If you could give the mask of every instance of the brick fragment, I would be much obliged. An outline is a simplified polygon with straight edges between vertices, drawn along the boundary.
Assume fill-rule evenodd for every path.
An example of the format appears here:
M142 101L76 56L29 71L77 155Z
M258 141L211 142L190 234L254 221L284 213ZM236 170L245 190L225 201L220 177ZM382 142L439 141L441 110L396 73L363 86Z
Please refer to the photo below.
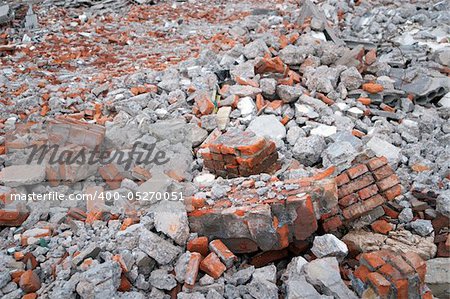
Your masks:
M283 249L281 250L273 250L264 252L255 256L250 260L250 264L254 265L256 267L262 267L269 264L270 263L280 260L287 257L289 253L288 249Z
M330 232L335 231L344 224L341 219L338 215L337 215L326 220L323 224L323 228L325 231L326 232Z
M27 293L29 294L25 294L22 298L23 299L35 299L37 298L37 294L35 293Z
M378 220L372 223L371 226L374 231L378 233L384 234L388 234L388 232L392 230L392 225L385 220L381 219L383 220Z
M366 91L370 93L375 94L383 91L384 89L382 85L381 84L371 83L364 83L362 87L364 91Z
M402 191L402 188L400 184L399 184L390 188L383 193L384 197L388 200L392 200L398 196L401 195Z
M187 250L191 252L197 252L201 254L201 255L205 257L207 256L209 251L208 246L208 237L204 236L200 237L198 237L188 241L187 246Z
M28 212L23 212L15 210L12 210L0 209L0 226L19 226L28 218L29 214Z
M185 283L191 286L195 284L197 277L200 265L202 258L201 254L196 252L192 252L187 267L185 278Z
M363 164L359 164L359 165L354 166L347 170L347 172L348 176L352 179L354 179L358 177L367 172L368 172L368 170L367 166Z
M222 241L217 239L210 242L209 247L209 249L213 252L217 254L217 255L226 266L228 268L230 268L237 259L237 258L226 246Z
M27 270L21 275L19 283L20 288L26 293L31 293L35 292L40 289L41 285L41 283L38 275L32 270Z
M397 175L395 174L393 174L381 180L376 183L378 187L381 191L384 191L400 183Z
M373 272L368 274L368 280L371 285L379 296L383 298L387 298L389 293L391 283L387 280L380 274L376 272Z
M222 263L217 255L213 252L211 252L200 264L200 269L215 279L218 279L223 273L226 269L226 266Z
M130 291L132 287L131 283L128 279L124 274L122 274L120 279L120 283L118 288L117 290L121 292L126 292Z
M383 156L384 157L377 157L370 159L367 163L368 168L372 171L373 171L387 164L388 162L387 158Z

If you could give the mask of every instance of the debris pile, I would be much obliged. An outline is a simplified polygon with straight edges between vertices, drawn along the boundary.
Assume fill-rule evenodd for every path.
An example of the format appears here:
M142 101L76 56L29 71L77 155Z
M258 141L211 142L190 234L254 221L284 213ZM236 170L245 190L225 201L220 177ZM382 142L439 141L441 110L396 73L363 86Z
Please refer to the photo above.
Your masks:
M219 2L203 1L174 2L113 0L66 1L48 0L18 11L13 4L0 7L0 61L0 270L0 297L5 298L270 298L444 298L449 296L450 234L450 123L448 2L336 1L278 1L271 3L250 0Z

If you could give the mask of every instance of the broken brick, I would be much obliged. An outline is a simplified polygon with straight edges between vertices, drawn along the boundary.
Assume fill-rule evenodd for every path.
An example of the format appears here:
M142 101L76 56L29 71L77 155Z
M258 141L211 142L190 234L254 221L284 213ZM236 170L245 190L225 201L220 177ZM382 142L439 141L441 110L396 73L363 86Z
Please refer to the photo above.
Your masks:
M373 273L369 273L367 277L369 282L372 286L378 295L383 298L387 298L390 288L390 282L386 279L380 274L376 272L371 272Z
M225 245L222 241L217 239L210 242L209 247L209 249L213 252L217 254L217 255L226 266L228 268L230 268L237 259L237 258Z
M20 288L26 293L31 293L35 292L40 289L41 285L41 283L38 275L32 270L27 270L21 275L19 283Z
M223 273L226 269L226 266L222 263L217 255L213 252L211 252L208 256L201 261L200 265L200 269L215 279L218 279Z
M372 229L377 233L386 234L393 229L392 225L385 220L377 220L371 224Z
M187 266L185 278L185 283L191 286L195 284L197 277L200 265L202 258L201 254L196 252L192 252Z

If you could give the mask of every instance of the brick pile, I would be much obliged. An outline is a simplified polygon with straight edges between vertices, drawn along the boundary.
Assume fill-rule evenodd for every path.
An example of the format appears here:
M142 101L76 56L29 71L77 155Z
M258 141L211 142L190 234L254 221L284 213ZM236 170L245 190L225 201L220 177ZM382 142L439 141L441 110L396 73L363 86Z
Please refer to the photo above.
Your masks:
M191 231L212 239L219 238L235 253L247 253L259 250L267 251L287 248L290 244L307 240L318 228L318 219L322 213L326 213L337 206L337 190L334 178L328 177L332 174L333 168L312 177L281 181L275 177L271 177L268 181L256 181L250 178L244 181L236 179L227 181L231 189L223 198L215 200L212 204L208 204L204 198L190 198L185 201L190 211L188 214Z
M330 213L322 216L323 223L323 227L326 232L335 231L342 226L351 224L355 220L371 212L375 209L392 200L403 192L399 179L385 157L375 157L364 161L356 163L336 177L336 181L338 188L339 205Z
M407 252L400 255L388 250L382 250L361 254L359 267L354 271L352 283L355 290L359 291L363 297L369 298L372 291L381 298L432 298L431 294L424 285L426 270L426 263L421 259L419 255L413 252Z
M204 162L204 166L217 175L224 177L232 177L249 176L254 174L265 173L269 173L277 168L278 152L277 154L275 143L265 138L256 136L253 132L249 131L242 132L237 130L226 132L209 144L206 150L202 152Z

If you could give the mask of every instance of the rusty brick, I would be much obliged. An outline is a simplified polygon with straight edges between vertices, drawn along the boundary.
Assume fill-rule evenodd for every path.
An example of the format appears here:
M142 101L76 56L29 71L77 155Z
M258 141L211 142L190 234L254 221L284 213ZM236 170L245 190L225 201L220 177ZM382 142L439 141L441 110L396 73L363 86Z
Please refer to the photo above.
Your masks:
M206 258L201 261L200 265L200 269L215 279L218 279L223 273L226 269L226 266L222 263L217 255L213 252L211 252Z
M237 258L226 246L222 241L217 239L210 242L209 247L209 249L213 252L217 254L221 260L226 266L228 268L230 268L237 259Z
M375 179L379 181L393 174L394 174L394 172L391 166L387 164L373 171L372 174L374 175Z
M359 164L359 165L354 166L347 170L347 172L348 176L352 179L354 179L358 177L367 172L368 172L368 170L367 166L363 164Z
M374 184L358 191L358 194L361 199L366 199L372 196L373 196L378 193L378 189L377 185Z
M368 274L368 280L371 285L379 296L382 298L387 298L389 294L390 288L391 285L389 281L385 279L382 275L376 272L373 272Z
M202 256L206 257L209 251L208 246L208 237L204 236L200 237L198 237L188 241L187 246L187 250L191 252L197 252L201 254Z
M377 157L370 159L367 163L368 168L372 171L373 171L387 164L388 162L387 158L383 156L384 157Z
M397 175L396 174L392 174L392 175L386 178L381 180L376 183L377 185L381 191L384 191L400 183Z

